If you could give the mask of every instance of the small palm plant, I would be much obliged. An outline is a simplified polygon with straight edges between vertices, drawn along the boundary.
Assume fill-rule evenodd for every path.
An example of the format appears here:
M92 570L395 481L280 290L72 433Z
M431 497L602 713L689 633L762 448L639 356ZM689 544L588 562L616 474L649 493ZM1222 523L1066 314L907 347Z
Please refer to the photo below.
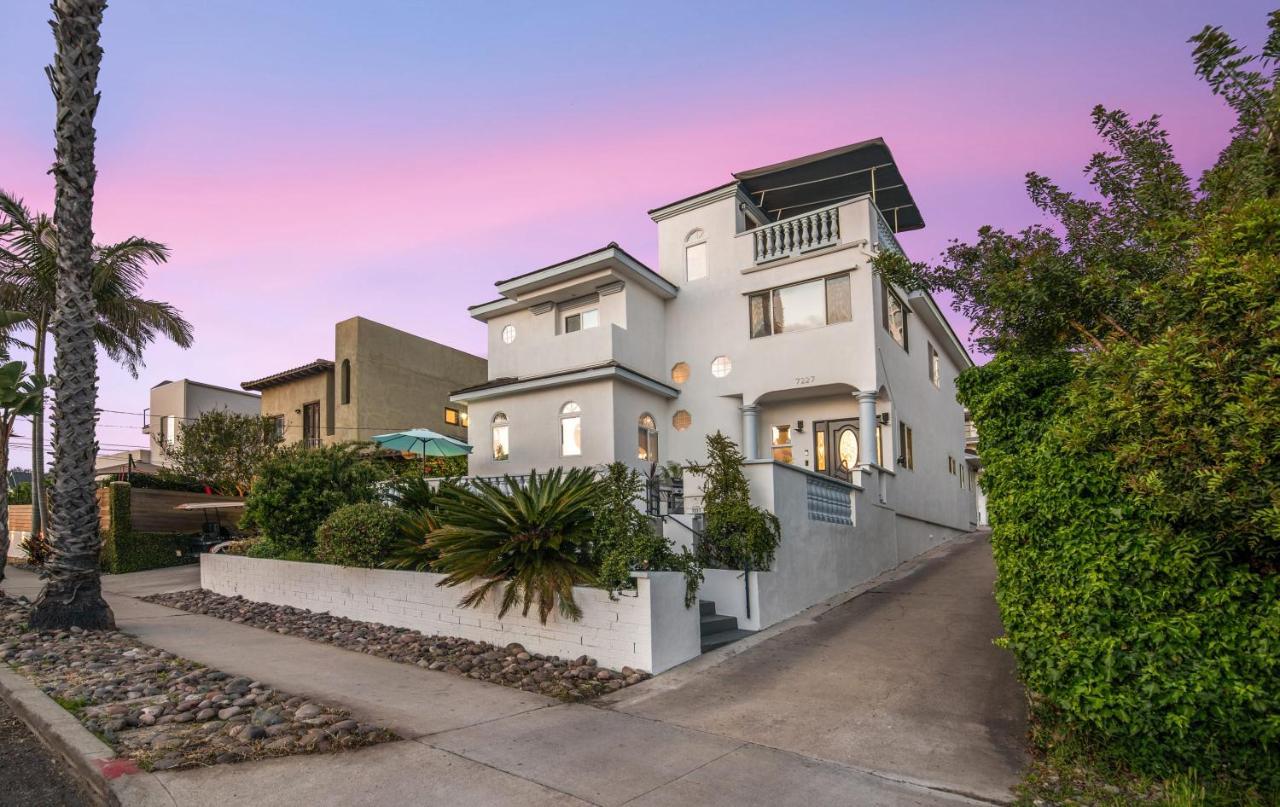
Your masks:
M519 605L526 617L534 605L543 624L555 608L567 619L580 620L583 611L574 599L573 586L596 584L596 575L590 549L593 507L600 493L594 470L579 468L566 470L557 468L541 475L534 472L523 485L506 476L501 487L478 479L469 486L447 486L435 497L433 514L439 525L428 534L419 552L436 554L429 567L447 576L438 585L454 587L479 581L480 585L461 599L461 606L478 607L490 593L502 588L499 617ZM393 562L403 566L412 566L403 550Z

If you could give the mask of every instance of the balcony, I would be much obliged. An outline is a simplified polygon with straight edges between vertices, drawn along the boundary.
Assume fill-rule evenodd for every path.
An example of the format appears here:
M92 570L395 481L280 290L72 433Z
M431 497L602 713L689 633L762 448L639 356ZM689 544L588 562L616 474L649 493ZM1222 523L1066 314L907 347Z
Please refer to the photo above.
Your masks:
M841 244L863 243L877 249L903 254L892 227L866 194L853 199L772 222L741 233L739 237L746 241L743 247L750 250L748 265L752 268L760 268L772 263L795 259Z

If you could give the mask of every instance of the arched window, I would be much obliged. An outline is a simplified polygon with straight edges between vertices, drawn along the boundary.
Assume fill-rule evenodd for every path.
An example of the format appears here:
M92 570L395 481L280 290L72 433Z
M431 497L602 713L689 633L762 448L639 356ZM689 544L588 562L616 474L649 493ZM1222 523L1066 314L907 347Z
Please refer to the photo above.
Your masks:
M343 359L341 366L341 403L345 405L351 403L351 367L349 359Z
M497 412L493 417L491 427L492 437L493 459L497 461L508 460L510 450L508 417L503 412Z
M638 423L638 459L655 463L659 461L658 444L658 433L654 419L650 414L646 413L640 416Z
M560 432L561 456L580 456L582 452L582 433L581 408L574 402L570 401L564 404L560 411Z

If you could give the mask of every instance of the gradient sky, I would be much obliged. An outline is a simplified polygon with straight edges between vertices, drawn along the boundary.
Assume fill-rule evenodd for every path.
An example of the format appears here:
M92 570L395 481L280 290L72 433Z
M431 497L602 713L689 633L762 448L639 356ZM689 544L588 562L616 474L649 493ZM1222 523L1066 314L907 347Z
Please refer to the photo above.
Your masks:
M655 261L656 230L644 211L727 181L731 173L880 135L891 146L929 225L900 239L913 258L928 258L987 223L1015 230L1040 220L1023 195L1022 175L1033 169L1080 188L1080 168L1098 146L1087 117L1094 103L1123 108L1137 116L1162 113L1179 157L1195 173L1207 166L1226 141L1231 117L1192 73L1186 39L1208 22L1257 47L1271 2L895 3L451 3L223 0L112 0L104 22L95 228L99 242L142 234L172 247L172 261L154 270L145 293L177 305L196 326L193 349L156 344L139 379L103 361L100 407L140 413L157 381L185 377L228 386L333 353L333 323L358 314L482 355L484 327L466 317L465 306L493 298L492 282L616 241L643 260ZM42 72L53 51L46 2L8 3L0 30L0 186L51 212L53 102ZM104 450L145 444L138 416L104 413L98 434Z

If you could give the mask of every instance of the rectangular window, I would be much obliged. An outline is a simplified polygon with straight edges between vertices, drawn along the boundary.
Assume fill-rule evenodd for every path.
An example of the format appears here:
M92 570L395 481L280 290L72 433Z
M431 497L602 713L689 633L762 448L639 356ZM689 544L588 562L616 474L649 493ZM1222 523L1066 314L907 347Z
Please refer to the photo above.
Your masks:
M594 328L599 325L599 314L598 309L591 309L566 316L564 331L568 333Z
M904 423L900 422L899 427L899 433L901 448L901 454L898 460L902 466L908 469L914 470L913 435L912 429Z
M875 432L876 442L876 460L878 465L884 467L884 434L885 424L878 424Z
M446 424L453 425L460 425L460 414L457 409L446 407L444 411L444 419Z
M463 427L469 426L469 414L465 411L459 411L459 424Z
M659 461L658 450L658 434L656 430L641 425L638 429L638 445L637 458L644 461L655 462Z
M172 447L176 445L176 436L177 418L174 416L162 416L162 422L163 442L165 447Z
M576 415L563 417L560 421L561 433L561 456L580 456L582 452L581 416Z
M940 388L940 358L938 352L930 342L928 345L928 369L930 381L936 388Z
M749 296L750 338L808 329L852 320L851 286L848 273L828 278L809 281L756 293Z
M791 438L791 425L772 426L772 452L774 461L791 463L793 459L793 454Z
M493 457L494 461L501 461L509 459L510 446L509 441L509 426L504 423L492 426L492 435Z
M286 424L284 415L275 416L273 420L274 434L277 439L284 439Z
M302 405L303 441L306 447L318 447L320 443L320 405L318 401Z
M953 475L957 474L957 464L953 456L948 456L948 472Z
M908 338L905 306L893 291L885 284L883 297L884 303L882 311L884 326L894 340L904 349L908 349Z
M689 281L702 279L708 276L707 244L704 242L686 247L686 276Z
M827 463L826 432L825 428L821 429L815 424L815 466L817 471L822 472L827 472Z

